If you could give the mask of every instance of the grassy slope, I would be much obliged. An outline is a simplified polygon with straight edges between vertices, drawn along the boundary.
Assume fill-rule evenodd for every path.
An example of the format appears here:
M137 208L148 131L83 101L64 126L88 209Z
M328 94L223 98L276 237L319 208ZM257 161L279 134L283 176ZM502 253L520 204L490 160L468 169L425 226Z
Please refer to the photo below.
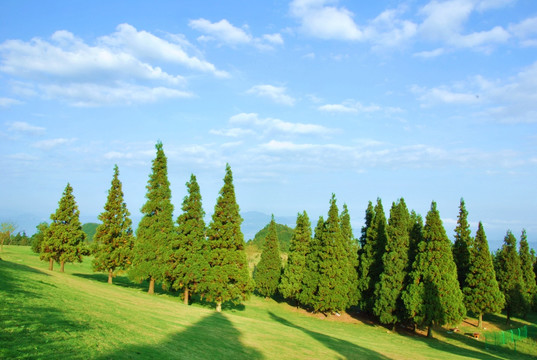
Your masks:
M520 352L516 354L510 350L488 349L482 343L459 334L437 333L437 339L429 340L419 336L403 336L389 332L384 328L359 322L349 323L307 316L286 304L254 297L243 306L225 309L221 315L202 303L185 307L174 294L162 293L149 297L143 288L120 277L116 278L116 285L106 285L106 275L91 273L89 260L82 264L66 264L66 274L44 270L48 267L25 247L7 246L1 256L0 270L0 358L75 358L120 359L124 358L247 359L279 358L298 359L320 358L325 359L356 358L379 359L492 359L533 358ZM532 340L522 351L536 353L537 346Z

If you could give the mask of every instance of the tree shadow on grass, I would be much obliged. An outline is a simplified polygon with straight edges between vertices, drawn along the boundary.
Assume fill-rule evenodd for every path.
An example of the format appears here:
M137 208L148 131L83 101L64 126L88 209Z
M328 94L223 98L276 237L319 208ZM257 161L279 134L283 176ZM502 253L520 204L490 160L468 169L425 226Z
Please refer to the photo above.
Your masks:
M126 276L116 276L113 280L113 285L114 285L126 288L135 289L147 292L149 287L149 281L147 280L143 281L139 283L132 281ZM77 273L73 273L73 276L81 277L82 278L100 282L104 283L108 283L108 274L98 273L91 274ZM172 294L174 293L165 290L157 283L154 290L156 294Z
M367 349L347 341L307 329L297 325L271 312L269 312L270 317L274 320L286 326L300 330L321 343L328 348L340 354L344 359L357 359L361 358L366 359L389 359L389 358L372 350Z
M199 321L183 331L169 336L163 341L153 345L129 345L118 349L110 354L105 354L97 359L133 359L131 358L144 359L146 358L155 359L248 359L255 360L263 358L262 354L257 350L243 344L240 339L241 334L223 314L215 312Z

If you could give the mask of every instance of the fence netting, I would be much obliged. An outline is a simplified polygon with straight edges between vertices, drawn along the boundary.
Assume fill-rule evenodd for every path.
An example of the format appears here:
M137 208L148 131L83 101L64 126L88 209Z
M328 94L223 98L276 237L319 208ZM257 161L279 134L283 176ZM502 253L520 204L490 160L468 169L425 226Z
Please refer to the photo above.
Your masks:
M510 330L490 332L486 332L481 335L487 345L506 346L513 348L516 352L516 347L517 343L524 340L528 338L527 329L527 325L519 328Z

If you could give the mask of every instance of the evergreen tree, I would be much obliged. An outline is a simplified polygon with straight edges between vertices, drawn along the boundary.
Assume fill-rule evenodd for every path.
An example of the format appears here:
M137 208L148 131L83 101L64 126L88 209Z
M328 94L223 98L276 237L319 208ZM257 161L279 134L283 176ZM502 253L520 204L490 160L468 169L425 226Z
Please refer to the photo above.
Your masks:
M404 315L404 306L402 302L401 296L405 283L408 266L409 240L409 230L408 232L410 218L408 210L403 198L401 198L397 204L393 203L390 212L386 250L382 258L383 268L380 279L375 288L375 293L374 314L379 317L380 322L384 324L392 324L395 328L395 324L403 319Z
M41 250L46 231L48 227L48 223L44 222L42 222L36 226L37 230L37 231L31 238L31 246L32 250L34 253L41 254Z
M504 305L505 300L503 295L500 291L494 270L493 264L484 229L480 221L471 252L469 262L470 266L465 281L466 286L463 290L466 309L470 311L478 316L478 327L482 329L482 316L486 313L495 313L500 312Z
M276 230L276 224L273 215L269 227L269 232L264 242L260 261L257 265L254 272L254 276L256 291L261 295L267 297L274 296L277 292L281 274L282 267L279 246L279 242Z
M237 302L247 299L253 287L249 274L243 234L240 227L242 220L239 213L239 207L236 201L232 172L229 164L227 164L223 187L217 200L213 216L207 232L209 252L208 259L210 268L207 285L207 299L216 302L216 310L220 313L222 302L228 301Z
M149 285L148 294L154 294L155 281L163 281L165 266L168 260L167 256L174 236L173 207L171 200L171 192L167 172L167 160L163 148L163 144L159 141L156 145L156 156L152 163L152 172L149 177L146 196L147 200L141 209L143 215L136 232L136 238L133 253L133 266L130 271L129 276L138 281L149 279Z
M497 251L494 264L498 283L500 289L504 295L505 299L505 309L507 317L507 324L510 320L513 315L525 313L524 285L524 281L522 273L520 258L516 249L516 239L512 232L508 231L504 239L504 243L501 248Z
M305 269L302 281L302 290L299 295L299 300L301 304L314 310L317 302L316 297L318 292L318 288L320 273L320 263L323 256L322 239L325 223L323 217L320 215L315 229L313 238L311 240L308 252L305 261Z
M60 272L64 272L64 267L65 263L75 262L82 262L82 257L87 254L87 250L84 245L85 236L79 218L80 212L77 206L71 185L68 183L59 202L59 206L55 213L50 216L52 221L45 236L42 247L43 259L49 259L49 269L52 270L53 261L60 262Z
M206 229L204 219L205 213L202 207L202 200L199 186L197 182L196 177L192 174L189 182L186 183L188 191L188 195L184 197L182 205L183 213L177 218L177 234L172 243L166 272L166 285L177 290L183 290L183 298L184 304L188 305L189 293L202 293L204 290L204 283L209 267L205 254L207 246L205 237Z
M114 273L117 269L127 269L132 262L132 250L134 242L132 226L132 222L129 218L130 214L124 201L124 195L122 189L122 185L119 179L119 171L116 164L114 168L114 173L104 210L98 217L101 223L98 227L94 236L93 251L94 255L93 266L93 271L104 271L108 272L108 283L112 284Z
M366 240L360 260L359 275L359 279L358 283L359 287L360 297L359 305L362 310L373 315L375 285L379 282L383 267L382 258L386 250L387 236L387 223L381 200L379 197L377 203L374 209L374 216L372 217L371 226L367 228Z
M309 250L311 239L311 223L305 210L302 214L298 213L294 232L290 243L287 266L284 269L279 288L280 293L286 298L298 301L302 287L302 281L306 268L306 257Z
M470 226L467 219L468 213L465 207L464 199L460 199L459 213L457 223L455 230L455 240L452 251L454 260L457 267L458 281L462 290L466 285L465 280L469 270L470 264L470 255L473 244L473 240L471 234Z
M349 306L357 305L359 300L358 285L358 275L357 271L358 265L358 245L356 240L354 237L351 224L351 220L347 205L343 204L343 209L340 215L341 232L343 237L343 244L345 248L345 251L348 255L349 297Z
M526 304L526 310L528 310L532 303L535 295L536 295L537 287L535 275L533 271L533 258L530 252L529 246L525 229L522 232L519 247L519 253L521 264L522 276L524 283L524 296Z
M413 318L416 323L428 327L428 337L432 337L432 329L434 325L457 324L464 319L466 312L463 301L463 296L457 278L457 269L452 257L451 243L446 234L435 202L433 202L431 208L426 217L426 223L423 230L423 239L418 247L418 251L411 275L412 281L408 288L403 293L402 297L409 316Z
M418 244L422 243L423 237L423 220L421 215L412 210L410 214L409 230L409 244L408 263L407 272L410 273L412 269L412 266L416 258L418 251Z

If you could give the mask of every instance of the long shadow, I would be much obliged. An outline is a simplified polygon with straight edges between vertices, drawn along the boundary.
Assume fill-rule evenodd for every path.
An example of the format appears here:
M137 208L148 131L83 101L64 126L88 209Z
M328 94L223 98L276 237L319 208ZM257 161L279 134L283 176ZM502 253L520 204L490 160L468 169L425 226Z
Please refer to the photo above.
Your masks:
M135 289L147 292L149 285L148 279L140 283L135 282L130 280L127 276L116 276L113 280L113 285L114 285L126 288ZM101 273L90 274L78 273L73 273L73 276L81 277L82 278L104 283L108 283L108 275ZM157 284L155 287L155 294L170 294L174 293L162 289L162 287Z
M307 329L297 325L269 311L269 314L272 319L286 326L300 330L321 343L328 348L339 353L344 359L389 359L389 358L372 350L367 349L347 341Z
M16 294L31 296L39 296L36 292L32 291L32 287L19 280L19 276L14 276L14 274L38 274L47 277L50 275L40 270L25 265L14 263L10 261L2 260L0 263L0 290L4 291L8 294Z
M170 336L165 340L155 345L131 345L122 347L111 353L102 356L97 359L130 359L134 358L141 359L166 359L170 358L179 359L250 359L255 360L263 358L262 354L255 349L245 345L240 341L241 334L225 316L220 313L215 312L196 323L185 330L174 334Z

